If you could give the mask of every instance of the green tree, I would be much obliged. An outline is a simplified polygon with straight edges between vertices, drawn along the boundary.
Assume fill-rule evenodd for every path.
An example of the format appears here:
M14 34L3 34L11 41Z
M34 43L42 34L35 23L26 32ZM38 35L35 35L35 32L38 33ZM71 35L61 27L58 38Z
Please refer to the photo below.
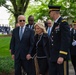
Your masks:
M48 11L48 6L49 0L40 0L38 1L34 1L32 5L31 2L28 6L28 8L26 12L25 11L25 15L27 18L29 14L30 16L30 14L34 16L35 17L35 21L37 21L39 19L43 19L44 17L48 17L49 16Z
M61 12L62 16L69 16L67 17L75 19L76 17L76 9L75 11L76 7L75 3L76 5L76 0L33 0L35 1L31 2L32 3L34 4L30 4L30 1L33 1L31 0L9 0L12 4L12 8L11 6L6 4L6 0L0 0L0 5L4 6L5 7L12 12L15 18L15 19L17 23L17 19L18 15L26 13L25 14L27 18L30 14L34 15L36 20L39 19L43 19L41 18L47 16L47 18L49 14L48 13L48 4L53 5L61 5L62 7L61 8ZM27 7L27 5L28 6L28 10ZM27 12L26 10L27 9Z
M10 11L11 11L11 12L14 16L15 18L15 22L17 22L17 19L18 15L24 14L25 13L28 6L30 0L9 0L11 3L13 7L14 8L10 8L11 6L6 4L6 1L8 0L0 0L0 5L4 6L6 8Z

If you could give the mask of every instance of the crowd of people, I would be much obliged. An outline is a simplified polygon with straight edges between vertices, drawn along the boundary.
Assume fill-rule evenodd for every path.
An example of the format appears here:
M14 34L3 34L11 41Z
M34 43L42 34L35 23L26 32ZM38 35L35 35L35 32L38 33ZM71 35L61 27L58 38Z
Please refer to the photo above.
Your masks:
M52 19L53 19L54 23L50 19L48 20L47 21L45 26L45 23L41 22L34 23L34 16L30 15L28 18L28 24L26 24L26 19L24 15L19 15L18 18L18 22L15 29L13 29L10 45L10 51L13 59L15 63L14 62L15 68L15 75L22 75L22 68L24 72L28 74L26 75L69 75L69 69L68 60L71 59L73 65L75 70L75 75L76 75L76 44L76 22L73 22L74 28L71 28L71 27L66 20L63 19L60 14L60 6L50 6L49 4L49 14Z
M5 34L10 34L10 27L8 26L0 26L0 33Z

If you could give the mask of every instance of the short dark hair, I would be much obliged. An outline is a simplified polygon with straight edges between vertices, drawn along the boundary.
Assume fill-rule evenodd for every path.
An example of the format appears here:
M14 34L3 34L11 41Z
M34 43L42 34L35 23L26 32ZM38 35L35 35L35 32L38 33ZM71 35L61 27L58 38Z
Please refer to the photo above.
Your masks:
M33 17L35 16L31 15L27 18L30 19L28 18L32 17L35 18Z

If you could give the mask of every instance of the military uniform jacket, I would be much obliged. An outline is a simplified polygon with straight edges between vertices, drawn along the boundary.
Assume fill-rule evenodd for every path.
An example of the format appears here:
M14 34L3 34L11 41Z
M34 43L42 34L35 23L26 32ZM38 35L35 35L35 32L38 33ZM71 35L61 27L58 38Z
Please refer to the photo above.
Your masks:
M58 57L62 57L66 60L68 57L68 53L70 45L70 29L68 23L60 17L56 23L54 23L51 33L50 37L51 41L51 46L50 53L50 57L51 61L57 61Z
M71 41L70 52L71 55L76 55L76 44L74 47L72 44L73 40L76 40L76 30L74 33L74 29L72 29L71 34Z

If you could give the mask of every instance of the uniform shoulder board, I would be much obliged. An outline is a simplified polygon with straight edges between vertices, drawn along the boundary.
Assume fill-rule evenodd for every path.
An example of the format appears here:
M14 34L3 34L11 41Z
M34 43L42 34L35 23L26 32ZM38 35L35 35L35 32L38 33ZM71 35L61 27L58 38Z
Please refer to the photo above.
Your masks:
M62 22L66 22L68 20L62 20Z

